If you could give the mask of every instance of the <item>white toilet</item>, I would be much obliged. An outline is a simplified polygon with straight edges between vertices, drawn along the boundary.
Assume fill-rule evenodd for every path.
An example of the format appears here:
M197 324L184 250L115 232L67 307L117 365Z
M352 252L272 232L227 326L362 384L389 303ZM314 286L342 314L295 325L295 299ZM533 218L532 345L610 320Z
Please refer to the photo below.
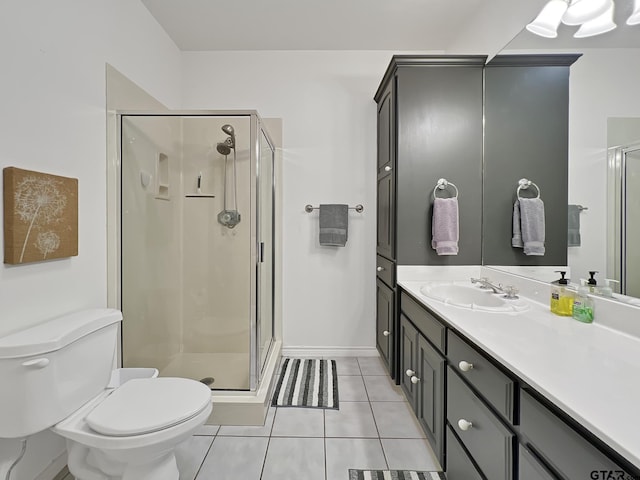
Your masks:
M153 369L124 369L115 372L133 378L123 382L112 370L118 337L118 325L122 318L121 311L110 309L94 309L72 313L0 338L0 382L7 387L0 396L0 438L22 438L49 429L67 439L68 465L72 474L79 480L178 480L179 474L175 457L175 448L194 433L208 418L212 409L210 388L199 382L182 378L153 378L158 373Z

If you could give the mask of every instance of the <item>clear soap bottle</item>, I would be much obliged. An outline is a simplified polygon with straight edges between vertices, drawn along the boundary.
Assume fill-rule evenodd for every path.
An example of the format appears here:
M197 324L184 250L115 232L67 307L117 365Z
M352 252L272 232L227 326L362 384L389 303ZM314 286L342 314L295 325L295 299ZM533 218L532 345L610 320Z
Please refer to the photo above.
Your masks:
M590 287L583 284L579 288L573 304L573 311L572 315L574 319L578 320L584 323L592 323L594 319L594 303L593 299L589 297Z
M574 293L567 288L569 280L565 278L566 272L564 271L557 271L561 274L561 278L551 283L551 292L550 309L552 313L563 316L571 316L573 309Z

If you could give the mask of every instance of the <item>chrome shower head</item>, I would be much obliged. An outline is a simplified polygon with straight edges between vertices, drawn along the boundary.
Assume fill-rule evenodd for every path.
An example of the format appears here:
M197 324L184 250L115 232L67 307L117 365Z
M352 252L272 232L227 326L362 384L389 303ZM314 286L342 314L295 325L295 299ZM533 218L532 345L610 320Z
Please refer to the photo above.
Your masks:
M231 138L229 138L224 142L220 142L218 143L216 148L219 153L225 156L230 154L231 150L233 147L231 140Z
M233 126L229 124L226 124L221 127L222 131L233 138L235 138L235 133L234 128Z

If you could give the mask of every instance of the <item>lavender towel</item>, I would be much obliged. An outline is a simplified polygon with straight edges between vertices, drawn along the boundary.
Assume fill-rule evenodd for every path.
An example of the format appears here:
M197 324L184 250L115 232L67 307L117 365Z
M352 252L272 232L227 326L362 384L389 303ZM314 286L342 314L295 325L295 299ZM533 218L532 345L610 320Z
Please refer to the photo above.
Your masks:
M544 204L542 200L538 198L518 198L514 204L513 215L513 229L512 246L518 248L524 248L524 255L535 256L543 256L545 253L545 219Z
M458 250L459 229L458 220L458 203L457 198L435 198L433 207L432 228L432 248L435 249L438 255L458 255Z

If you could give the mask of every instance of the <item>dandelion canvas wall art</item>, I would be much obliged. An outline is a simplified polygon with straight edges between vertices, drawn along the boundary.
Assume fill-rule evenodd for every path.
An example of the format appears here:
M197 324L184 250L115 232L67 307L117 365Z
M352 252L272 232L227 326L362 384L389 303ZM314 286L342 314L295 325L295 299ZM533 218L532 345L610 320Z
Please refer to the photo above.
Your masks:
M11 167L3 168L4 232L4 264L19 264L73 256L78 255L78 179L65 177Z

